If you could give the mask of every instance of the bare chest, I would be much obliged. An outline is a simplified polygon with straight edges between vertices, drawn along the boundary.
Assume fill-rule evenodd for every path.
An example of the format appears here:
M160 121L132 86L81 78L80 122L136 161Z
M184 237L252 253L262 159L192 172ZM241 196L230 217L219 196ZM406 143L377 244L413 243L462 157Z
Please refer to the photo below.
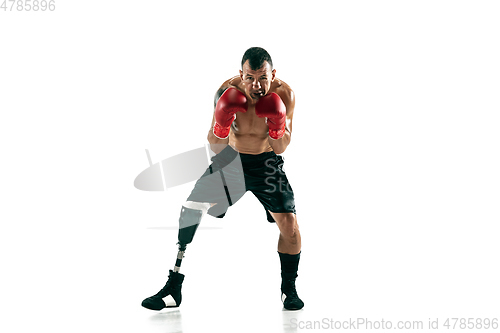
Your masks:
M242 135L248 135L261 136L266 139L267 135L268 129L265 118L259 118L255 113L255 107L250 105L246 113L237 113L235 121L233 123L233 130L235 134Z

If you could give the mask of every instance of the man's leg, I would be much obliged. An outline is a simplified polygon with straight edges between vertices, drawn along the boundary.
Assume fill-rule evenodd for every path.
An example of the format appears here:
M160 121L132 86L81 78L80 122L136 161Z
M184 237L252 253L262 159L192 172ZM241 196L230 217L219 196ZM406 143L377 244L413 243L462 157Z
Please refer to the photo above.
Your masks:
M182 298L181 289L184 275L179 272L181 264L187 245L192 241L197 228L202 218L213 204L188 201L182 207L179 222L178 242L179 248L174 269L169 271L169 277L165 286L156 294L145 299L142 303L143 307L153 310L159 310L170 307L177 307L181 304Z
M301 238L299 228L297 221L296 214L292 213L271 213L271 214L275 220L277 224L280 231L280 234L278 242L278 252L292 255L299 254L301 250Z
M182 260L187 244L191 243L198 226L203 216L207 213L213 216L222 217L230 206L238 201L246 192L244 176L241 163L237 152L230 147L226 145L224 150L212 158L213 163L209 166L205 172L196 183L193 190L187 200L183 205L179 220L179 226L178 241L179 248L174 269L170 270L169 279L163 289L155 295L144 300L142 304L146 308L154 310L160 310L166 307L176 307L180 305L181 301L181 295L180 288L185 276L179 273Z
M285 308L289 310L297 310L302 308L304 304L297 294L295 286L301 249L301 238L296 216L294 213L271 213L271 214L275 220L279 228L280 232L278 243L278 252L280 257L282 282L281 286L282 296L282 300Z

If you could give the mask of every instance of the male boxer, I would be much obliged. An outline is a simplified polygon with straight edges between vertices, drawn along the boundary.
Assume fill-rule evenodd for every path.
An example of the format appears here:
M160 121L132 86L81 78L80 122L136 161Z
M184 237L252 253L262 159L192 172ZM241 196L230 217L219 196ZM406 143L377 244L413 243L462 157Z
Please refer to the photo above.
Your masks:
M292 122L295 102L293 90L284 82L276 77L271 58L267 51L258 47L252 47L244 53L239 74L223 83L217 92L215 98L215 109L208 137L212 149L217 155L212 158L213 163L197 183L181 210L179 234L179 251L174 271L170 270L169 278L164 288L155 295L143 300L142 305L149 309L158 310L168 307L178 307L182 301L181 288L184 277L179 271L181 261L187 244L191 242L197 227L205 213L218 217L223 217L229 207L233 204L247 191L253 192L265 209L269 223L275 221L280 231L278 243L278 253L280 258L282 281L281 285L282 299L285 308L289 310L299 310L305 305L297 294L295 286L301 249L301 238L295 212L294 196L283 169L283 158L278 155L285 151L291 140ZM243 173L239 172L236 161L241 161Z

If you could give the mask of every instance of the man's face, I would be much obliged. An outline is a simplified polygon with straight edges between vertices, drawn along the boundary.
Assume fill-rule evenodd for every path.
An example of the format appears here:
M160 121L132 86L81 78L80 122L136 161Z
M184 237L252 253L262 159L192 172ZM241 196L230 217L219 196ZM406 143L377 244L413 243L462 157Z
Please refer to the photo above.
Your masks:
M256 100L268 93L271 87L271 84L274 80L276 71L272 69L267 60L262 67L256 70L252 70L249 64L248 60L244 63L242 71L240 69L240 76L244 85L245 89L245 93L253 99Z

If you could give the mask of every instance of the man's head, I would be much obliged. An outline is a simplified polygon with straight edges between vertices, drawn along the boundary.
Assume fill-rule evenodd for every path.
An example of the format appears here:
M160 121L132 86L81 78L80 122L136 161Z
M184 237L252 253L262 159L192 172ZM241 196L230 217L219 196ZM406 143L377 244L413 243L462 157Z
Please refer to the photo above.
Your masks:
M272 60L268 52L262 48L258 47L252 47L244 53L241 64L242 68L240 71L240 75L242 82L244 85L246 94L255 100L267 94L270 89L272 81L274 81L276 71L273 68Z

